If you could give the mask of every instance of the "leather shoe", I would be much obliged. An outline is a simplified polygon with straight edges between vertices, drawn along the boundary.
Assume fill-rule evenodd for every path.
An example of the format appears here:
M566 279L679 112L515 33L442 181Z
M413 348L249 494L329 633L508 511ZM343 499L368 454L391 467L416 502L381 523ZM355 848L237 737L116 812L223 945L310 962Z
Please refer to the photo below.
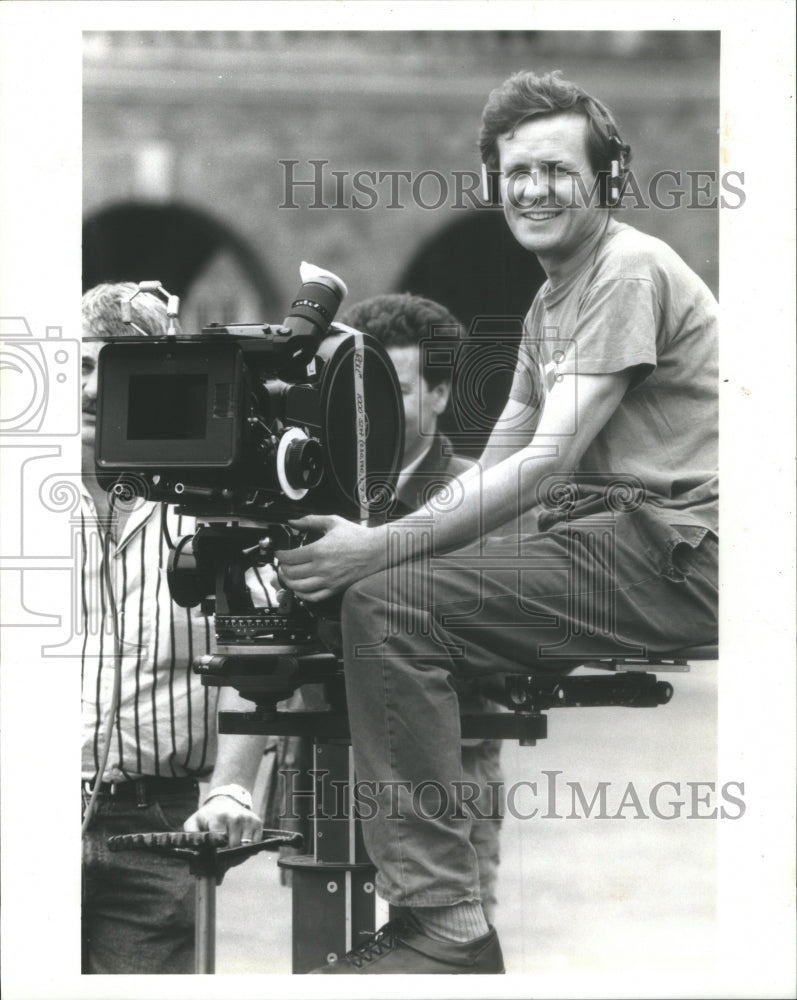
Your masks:
M419 924L410 916L390 921L361 945L349 952L336 962L311 970L312 974L501 974L505 972L501 950L495 929L491 927L487 935L466 943L439 940L424 934Z

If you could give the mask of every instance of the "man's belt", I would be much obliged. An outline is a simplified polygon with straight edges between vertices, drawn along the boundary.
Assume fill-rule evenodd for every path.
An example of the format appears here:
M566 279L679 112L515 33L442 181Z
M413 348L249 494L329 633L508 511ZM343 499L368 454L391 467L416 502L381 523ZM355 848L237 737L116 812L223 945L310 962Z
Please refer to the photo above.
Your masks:
M193 793L198 794L198 784L196 779L188 777L169 778L152 776L116 782L103 782L100 786L99 795L117 799L121 801L135 801L140 807L165 796ZM88 781L82 781L83 792L90 794L93 788L92 783Z

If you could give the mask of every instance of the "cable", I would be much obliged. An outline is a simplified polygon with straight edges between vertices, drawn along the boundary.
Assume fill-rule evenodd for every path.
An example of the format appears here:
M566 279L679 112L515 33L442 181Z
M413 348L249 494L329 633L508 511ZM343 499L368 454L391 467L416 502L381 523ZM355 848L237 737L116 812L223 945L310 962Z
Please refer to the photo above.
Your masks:
M270 611L273 610L274 606L271 596L261 576L257 566L253 566L252 568L264 594Z
M161 504L161 528L163 536L169 550L174 551L174 544L169 531L167 517L168 506L165 502Z
M95 814L102 781L110 752L116 714L119 707L121 688L122 650L118 627L117 612L110 562L111 525L113 521L113 513L114 499L112 495L109 508L109 526L104 536L103 555L103 564L104 576L112 625L114 645L114 675L111 701L105 723L103 750L92 793L81 825L81 836L85 835Z

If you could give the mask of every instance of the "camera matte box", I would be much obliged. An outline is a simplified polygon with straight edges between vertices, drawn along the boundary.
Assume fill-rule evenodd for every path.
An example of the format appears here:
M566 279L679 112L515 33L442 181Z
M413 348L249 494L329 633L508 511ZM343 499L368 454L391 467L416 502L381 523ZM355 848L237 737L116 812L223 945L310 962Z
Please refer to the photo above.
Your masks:
M141 469L183 470L192 469L233 471L241 459L242 445L240 433L245 386L240 348L233 342L178 341L149 343L120 341L107 344L100 352L96 460L99 468L108 472Z

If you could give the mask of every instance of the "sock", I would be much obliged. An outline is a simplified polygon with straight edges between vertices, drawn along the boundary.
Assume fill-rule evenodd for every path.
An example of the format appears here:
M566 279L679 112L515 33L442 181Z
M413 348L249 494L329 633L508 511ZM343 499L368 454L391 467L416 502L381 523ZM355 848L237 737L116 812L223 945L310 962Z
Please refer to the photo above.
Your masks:
M451 906L429 907L413 907L411 912L426 933L431 937L445 941L468 942L483 936L490 932L480 902L462 902Z

